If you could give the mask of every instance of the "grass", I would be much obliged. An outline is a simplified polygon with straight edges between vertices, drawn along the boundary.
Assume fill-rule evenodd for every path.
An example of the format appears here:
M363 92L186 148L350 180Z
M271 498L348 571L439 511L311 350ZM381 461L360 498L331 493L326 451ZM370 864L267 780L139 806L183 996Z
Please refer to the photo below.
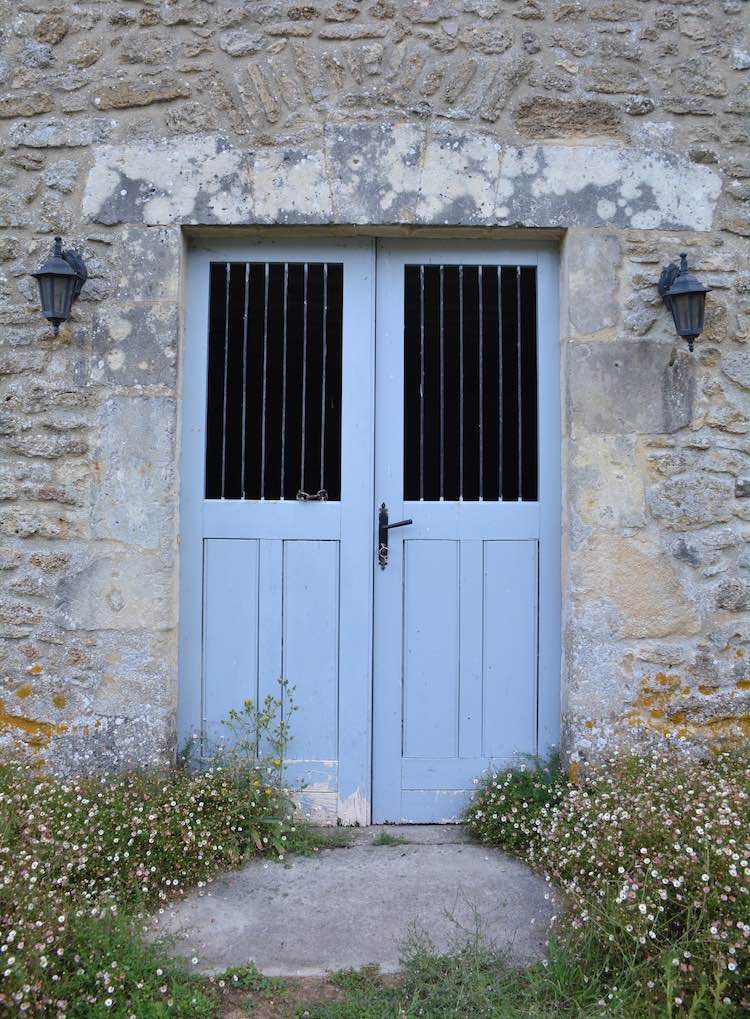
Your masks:
M381 832L372 840L371 845L377 847L384 847L408 844L408 840L399 836L394 836L387 832Z
M211 1019L222 1015L228 1002L261 1019L460 1019L485 1016L494 1019L728 1019L750 1011L750 751L747 746L697 761L677 752L620 758L588 771L581 783L567 781L557 767L516 769L484 777L465 820L475 839L520 855L561 890L566 906L544 962L519 970L476 937L442 956L426 941L414 941L404 948L404 971L397 979L370 968L338 973L323 981L283 981L261 975L252 964L230 970L221 979L201 980L141 938L147 914L192 887L209 885L216 873L258 855L281 861L291 852L307 854L351 845L351 832L294 824L281 782L282 741L269 736L270 755L257 760L258 731L272 725L273 703L259 713L247 707L251 736L241 753L206 771L61 780L11 762L0 767L0 1014L77 1019L167 1019ZM408 840L382 831L371 844L397 846Z
M342 827L326 828L305 824L296 826L295 832L288 836L287 851L304 856L311 856L323 849L343 849L351 847L353 838L350 830Z

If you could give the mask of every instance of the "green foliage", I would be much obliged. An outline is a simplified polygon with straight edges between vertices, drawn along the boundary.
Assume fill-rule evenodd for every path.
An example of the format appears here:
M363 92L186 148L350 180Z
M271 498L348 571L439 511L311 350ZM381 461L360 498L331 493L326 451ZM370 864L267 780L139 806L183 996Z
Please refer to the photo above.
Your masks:
M553 756L548 763L530 762L528 767L511 769L488 775L482 780L475 795L473 805L464 818L468 832L480 841L503 848L520 855L526 855L530 844L539 838L543 820L564 795L564 784L561 780L558 756Z
M408 840L399 836L394 836L387 832L381 832L372 840L371 845L376 847L385 846L394 846L408 844Z
M286 989L283 980L277 977L267 977L260 973L254 963L250 962L244 966L228 968L222 976L225 984L231 987L251 991L266 998L270 998L285 994Z
M297 822L292 833L288 835L288 851L303 856L311 856L323 849L350 848L352 844L352 835L349 829L343 828L326 828Z
M236 866L257 853L282 859L295 832L288 800L282 790L283 747L288 737L288 722L280 721L281 699L268 698L259 711L249 702L230 719L231 746L203 773L180 768L165 773L131 774L116 777L62 780L40 774L21 764L0 766L0 1009L31 1015L146 1017L211 1015L210 995L159 956L158 950L141 946L139 915L194 886L205 886L219 869ZM290 691L282 684L287 720L290 713ZM256 756L259 748L269 756Z
M469 830L484 842L518 853L561 888L567 908L563 920L566 959L590 987L592 965L600 972L604 1015L719 1017L750 1007L750 893L750 801L748 794L750 751L745 747L697 761L674 749L645 756L624 756L589 769L582 784L563 780L554 768L504 772L486 777L465 817ZM587 966L576 963L584 953Z

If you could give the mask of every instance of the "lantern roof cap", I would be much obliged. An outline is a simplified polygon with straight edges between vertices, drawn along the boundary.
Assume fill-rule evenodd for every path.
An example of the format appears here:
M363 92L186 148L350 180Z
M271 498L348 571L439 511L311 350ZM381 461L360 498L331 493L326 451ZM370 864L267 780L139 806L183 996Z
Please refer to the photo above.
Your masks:
M52 255L42 263L37 271L30 274L35 278L49 275L66 276L74 276L85 281L86 277L78 270L70 256L75 253L62 251L62 237L55 237Z
M689 272L686 252L680 255L681 262L680 266L675 275L667 292L667 296L671 298L684 294L695 293L708 293L711 289L703 284L693 275Z

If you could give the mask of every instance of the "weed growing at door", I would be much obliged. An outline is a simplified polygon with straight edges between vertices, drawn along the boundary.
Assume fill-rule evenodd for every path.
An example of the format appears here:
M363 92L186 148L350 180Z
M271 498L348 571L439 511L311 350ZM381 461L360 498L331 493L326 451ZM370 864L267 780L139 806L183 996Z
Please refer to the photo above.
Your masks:
M592 964L603 976L602 1014L633 1016L729 1016L750 1009L750 796L750 748L717 753L706 760L690 760L677 751L615 759L588 771L582 783L567 782L550 770L505 771L485 778L465 819L470 831L482 841L521 854L561 889L568 904L561 931L574 966L577 953L586 952L590 967L581 969L584 983L589 981Z
M219 869L234 867L256 853L282 859L296 833L281 785L281 755L288 730L276 722L280 705L273 698L257 711L250 702L231 720L234 727L252 735L249 747L236 740L221 762L201 773L176 768L165 774L132 774L115 777L66 780L40 775L28 766L10 763L0 767L0 1006L9 1014L67 1017L201 1017L213 1014L213 991L162 959L158 951L141 943L143 915L190 887L206 885ZM271 756L256 757L258 745L268 746Z

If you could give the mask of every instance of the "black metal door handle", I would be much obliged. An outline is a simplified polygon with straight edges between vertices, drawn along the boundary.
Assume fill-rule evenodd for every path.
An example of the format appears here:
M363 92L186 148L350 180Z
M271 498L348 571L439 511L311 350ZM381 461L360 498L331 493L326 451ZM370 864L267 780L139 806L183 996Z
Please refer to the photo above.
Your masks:
M390 529L409 525L413 523L412 518L390 523L388 521L388 512L386 504L382 503L379 510L378 519L378 547L377 558L381 569L385 569L388 563L388 533Z

